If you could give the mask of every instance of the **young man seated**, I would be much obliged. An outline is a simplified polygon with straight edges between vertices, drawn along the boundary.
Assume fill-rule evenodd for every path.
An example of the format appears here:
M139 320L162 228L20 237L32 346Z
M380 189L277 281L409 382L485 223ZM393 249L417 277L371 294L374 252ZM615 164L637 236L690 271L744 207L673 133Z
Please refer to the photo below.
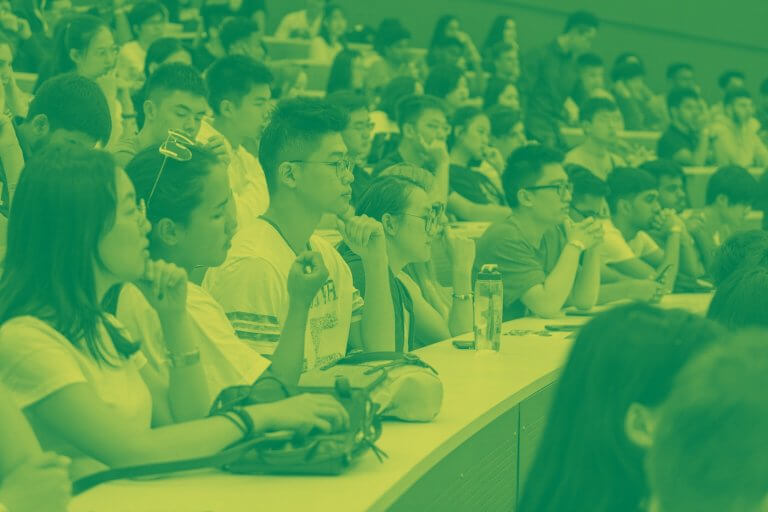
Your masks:
M618 133L623 127L622 115L617 105L611 100L604 98L590 98L582 106L580 113L580 119L585 136L585 140L566 154L565 162L578 164L588 169L600 179L605 180L612 170L626 165L623 159L612 151L618 140Z
M517 150L511 155L502 178L507 201L513 213L507 220L492 224L477 242L476 271L486 264L497 264L504 282L504 318L509 319L524 316L527 312L544 317L556 316L564 306L570 304L582 309L588 309L596 305L600 283L600 246L603 234L602 223L592 217L574 224L568 216L572 188L562 164L563 156L561 152L539 145L527 145Z
M755 123L753 101L750 92L743 88L732 88L727 91L723 102L724 108L724 113L719 122L713 126L713 132L715 136L714 148L716 165L737 165L745 167L756 166L768 166L768 150L758 135Z
M609 233L604 243L604 257L614 269L630 277L642 279L657 279L664 283L666 292L670 292L674 288L681 261L681 251L686 252L683 261L687 261L693 251L692 242L686 242L681 250L681 239L689 240L684 223L673 210L663 209L659 203L658 183L652 175L643 169L625 168L618 168L610 175L607 183L609 190L608 203L611 213L612 223L618 230ZM652 229L657 230L663 239L663 248L647 233Z
M745 229L745 223L755 198L755 192L757 188L757 180L744 168L736 166L720 167L708 180L706 192L706 203L704 207L691 213L690 217L686 221L687 227L694 240L705 269L710 270L717 248L735 232Z
M703 111L701 99L698 93L692 89L674 89L668 94L667 103L670 119L670 124L657 143L657 153L660 158L670 159L687 166L700 166L707 165L711 160L711 131L707 123L706 112Z
M222 58L214 62L206 73L206 80L209 102L214 114L212 125L203 121L196 139L204 143L213 137L224 139L229 159L228 173L237 208L237 219L239 228L247 227L266 211L269 205L269 195L264 172L257 158L243 146L246 140L260 138L271 108L271 93L272 73L263 65L248 57L236 55Z
M240 55L252 58L260 62L264 61L266 54L266 50L262 38L262 32L260 26L254 21L250 19L239 17L235 17L225 20L222 24L219 36L222 45L225 50L227 55Z
M328 101L338 108L344 111L348 117L347 125L342 132L342 137L347 148L347 155L355 164L353 170L354 180L351 185L352 189L352 204L357 205L359 199L369 186L372 179L370 169L367 165L367 160L371 150L372 142L371 136L373 125L371 121L368 103L365 97L353 91L347 90L340 90L327 96Z
M347 149L341 135L347 124L346 116L324 99L288 99L279 103L264 131L259 157L264 169L270 193L270 206L266 213L249 227L238 231L224 264L208 271L203 284L223 307L241 339L253 342L255 347L265 354L273 353L288 310L287 280L290 267L297 255L309 249L318 252L330 275L310 307L305 342L295 355L297 364L306 370L329 363L346 354L349 349L372 351L394 351L394 318L385 239L380 223L365 217L354 217L350 212L352 164L346 157ZM338 227L348 246L361 257L366 279L365 304L353 285L351 271L339 254L329 243L313 233L324 214L339 215Z
M207 95L205 84L199 73L191 66L179 63L171 63L159 67L147 80L145 101L142 107L145 115L144 124L138 134L130 134L123 137L113 148L113 155L117 164L123 168L141 149L160 144L168 137L168 130L178 131L191 140L195 140L202 120L208 110Z
M490 141L491 145L500 152L503 162L506 162L511 154L518 148L525 145L527 141L521 112L511 107L496 105L487 110L487 114L491 124Z

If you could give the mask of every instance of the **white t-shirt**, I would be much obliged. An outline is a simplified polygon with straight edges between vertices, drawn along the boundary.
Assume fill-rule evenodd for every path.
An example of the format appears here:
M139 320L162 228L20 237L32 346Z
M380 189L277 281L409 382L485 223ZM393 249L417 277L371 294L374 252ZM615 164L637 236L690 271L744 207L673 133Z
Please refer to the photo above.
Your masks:
M614 225L610 219L603 219L604 231L603 243L601 244L600 257L601 261L605 263L616 263L634 259L636 256L632 249L627 243L622 234Z
M229 181L235 200L237 212L238 230L249 226L269 208L269 193L264 172L257 158L245 149L241 144L235 151L224 137L225 144L228 150L230 161L228 168ZM208 123L204 121L201 125L197 140L204 143L212 136L216 135L221 136L219 132Z
M262 353L270 353L274 351L287 315L289 300L287 278L296 255L271 224L259 218L252 226L238 231L234 238L226 262L220 267L208 269L203 285L223 307L240 338L250 342ZM304 370L332 362L346 353L351 322L359 321L362 313L363 300L354 286L350 269L339 253L329 243L318 236L313 235L309 242L311 249L320 253L329 274L328 280L321 288L310 307L305 337Z
M18 408L24 409L68 386L76 384L87 384L110 410L131 428L139 432L150 428L152 419L152 397L139 372L146 360L139 350L127 360L119 357L103 325L100 329L104 350L115 367L97 363L84 348L78 349L60 333L38 318L30 316L20 316L7 321L0 328L0 381L7 388ZM104 465L87 456L53 430L37 420L33 414L26 410L29 420L44 450L53 451L72 458L71 474L74 478L105 469ZM113 319L115 327L121 328L120 324ZM74 416L79 411L70 411Z
M297 34L308 34L310 38L317 36L321 27L322 15L315 19L311 26L308 21L306 9L288 13L284 16L275 32L275 37L283 39L297 37Z
M637 257L642 259L653 253L662 250L659 246L647 232L640 230L632 240L627 243Z
M211 401L225 388L230 386L252 384L268 367L271 362L237 338L220 305L202 288L192 283L188 283L187 296L187 310L198 338L201 359L206 375ZM156 312L147 301L141 291L132 284L125 284L121 292L118 304L117 316L134 338L142 340L142 349L150 362L167 383L169 378L169 373L161 324Z

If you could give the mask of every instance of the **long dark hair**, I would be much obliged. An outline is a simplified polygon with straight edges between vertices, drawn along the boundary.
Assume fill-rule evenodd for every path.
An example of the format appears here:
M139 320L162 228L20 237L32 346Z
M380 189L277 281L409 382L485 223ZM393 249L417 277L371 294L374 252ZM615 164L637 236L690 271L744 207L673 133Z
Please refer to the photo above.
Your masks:
M357 204L356 211L357 215L365 215L380 221L384 214L401 215L407 207L410 195L414 188L423 188L417 181L403 176L390 175L377 178L370 185Z
M122 336L107 317L96 295L94 263L99 261L98 245L101 238L111 227L114 222L116 207L116 167L112 156L107 152L68 146L55 146L32 158L22 171L9 220L6 255L0 283L0 324L16 316L32 315L48 323L77 347L82 347L97 361L112 365L99 332L99 325L105 326L119 355L126 357L140 348Z
M633 402L653 407L661 404L671 390L674 378L687 361L713 342L723 332L715 323L681 310L666 310L640 303L613 309L597 317L584 326L578 335L560 379L543 436L526 482L519 508L520 512L559 512L573 510L587 510L594 512L634 511L649 494L643 467L643 451L628 440L624 427L626 412Z
M440 17L437 21L433 33L429 47L430 49L441 44L446 38L445 31L446 28L449 23L454 20L459 20L455 15L447 14Z
M505 15L499 15L494 20L490 28L482 48L486 51L499 42L503 40L503 34L508 20L515 19L511 16Z
M103 28L109 28L105 21L96 16L90 15L77 15L61 20L61 25L57 27L54 44L54 57L53 76L63 73L75 70L75 63L71 60L70 52L73 48L79 51L85 51L89 46L94 36Z
M334 3L330 3L325 6L323 16L323 20L320 27L318 35L325 40L329 46L332 42L330 39L330 35L326 26L325 22L332 16L334 12L338 11L345 15L344 11L340 5ZM339 42L343 45L345 44L345 38L343 33L339 38Z
M354 59L361 57L359 51L348 49L344 49L337 54L331 66L326 90L328 94L341 90L349 90L353 89L352 84L352 71Z

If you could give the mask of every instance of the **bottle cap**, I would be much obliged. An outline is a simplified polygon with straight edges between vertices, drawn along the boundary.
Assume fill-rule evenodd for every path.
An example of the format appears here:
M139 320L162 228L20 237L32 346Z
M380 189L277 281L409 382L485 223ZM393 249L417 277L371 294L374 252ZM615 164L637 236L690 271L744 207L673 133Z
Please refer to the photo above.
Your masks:
M501 280L501 274L498 270L498 265L494 264L486 264L482 266L480 271L478 275L478 279L491 280Z

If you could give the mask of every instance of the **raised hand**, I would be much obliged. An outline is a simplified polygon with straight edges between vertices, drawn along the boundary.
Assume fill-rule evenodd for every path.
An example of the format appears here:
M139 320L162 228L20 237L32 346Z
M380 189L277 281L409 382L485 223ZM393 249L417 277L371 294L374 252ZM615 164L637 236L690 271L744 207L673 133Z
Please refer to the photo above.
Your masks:
M66 512L71 494L71 484L68 473L70 460L54 453L44 453L24 463L4 478L0 487L0 501L10 512Z
M496 169L501 175L504 171L506 164L500 151L496 148L492 146L486 146L483 150L483 159Z
M668 234L676 232L681 233L686 230L685 222L681 219L673 209L663 209L653 221L653 227L664 234Z
M304 304L310 304L320 289L328 280L328 272L321 257L320 253L312 251L306 251L298 255L290 269L287 281L287 287L291 300L297 300Z
M383 229L381 223L365 215L360 216L348 216L345 218L337 217L337 228L344 240L351 250L360 256L364 261L369 258L382 258L386 259L386 242Z
M419 139L422 153L432 161L437 166L449 162L449 154L446 141L442 138L435 138L429 143L419 134Z
M564 225L568 242L576 242L584 245L585 249L590 249L602 243L604 232L604 228L602 222L591 217L589 217L575 224L570 218L565 220Z
M212 152L216 156L219 161L225 165L229 165L231 158L227 144L224 138L219 135L212 135L202 147Z
M473 266L476 252L475 241L469 238L457 235L450 227L445 227L445 237L451 262L452 268L454 272L471 273Z
M160 317L178 316L186 312L187 288L187 274L185 270L173 264L160 260L154 261L148 260L144 276L135 283L145 296L150 304L157 312Z

